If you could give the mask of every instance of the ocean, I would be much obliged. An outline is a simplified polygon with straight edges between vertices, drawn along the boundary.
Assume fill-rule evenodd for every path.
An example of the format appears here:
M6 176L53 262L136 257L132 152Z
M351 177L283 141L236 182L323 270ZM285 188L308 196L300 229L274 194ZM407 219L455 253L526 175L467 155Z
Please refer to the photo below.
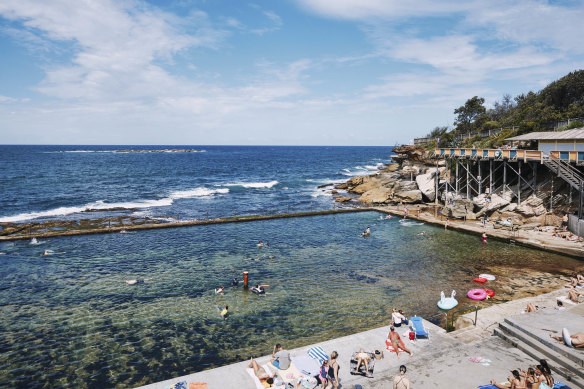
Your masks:
M82 219L128 215L136 217L151 217L166 220L191 220L239 215L262 214L330 209L335 205L328 190L318 189L319 185L343 181L355 175L375 172L381 165L390 161L390 147L330 147L214 146L0 146L0 184L2 191L0 198L0 222L17 222ZM118 152L122 150L169 150L177 148L193 150L197 152Z

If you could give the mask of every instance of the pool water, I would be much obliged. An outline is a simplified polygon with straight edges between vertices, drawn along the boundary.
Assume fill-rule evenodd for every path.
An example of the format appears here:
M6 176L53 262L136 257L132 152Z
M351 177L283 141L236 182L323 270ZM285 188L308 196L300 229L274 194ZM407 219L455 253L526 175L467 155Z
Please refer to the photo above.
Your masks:
M134 387L270 353L274 343L281 342L289 349L385 325L394 306L401 308L408 315L432 316L439 312L436 303L442 290L448 295L455 288L462 306L476 303L466 298L466 291L476 286L471 280L479 273L492 273L500 278L488 285L498 293L493 302L512 298L526 286L512 282L533 272L551 279L582 266L578 260L493 241L483 246L478 237L401 219L380 220L378 212L357 213L144 231L133 233L54 238L32 244L25 241L0 244L0 304L0 362L3 371L0 387ZM265 297L229 285L234 275L241 279L243 271L249 271L250 285L270 284ZM222 320L219 310L229 305L229 320ZM127 285L127 279L148 279L144 284ZM363 238L359 233L371 225L371 237ZM217 296L213 289L226 285L225 294ZM40 256L46 248L62 254ZM269 247L257 248L258 240L269 241ZM531 284L529 291L537 292Z

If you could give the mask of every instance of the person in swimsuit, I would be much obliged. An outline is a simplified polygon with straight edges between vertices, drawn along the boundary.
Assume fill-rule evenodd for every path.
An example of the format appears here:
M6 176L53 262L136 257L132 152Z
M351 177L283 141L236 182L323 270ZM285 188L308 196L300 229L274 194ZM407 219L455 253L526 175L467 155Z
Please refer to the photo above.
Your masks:
M331 382L334 389L338 389L339 385L339 379L338 375L339 365L337 361L338 355L339 354L335 351L334 350L331 354L330 359L328 365L329 366L328 377L329 381Z
M482 243L485 244L487 243L487 237L486 233L483 233L481 239Z
M139 284L145 283L146 279L134 279L132 280L126 280L125 282L130 285Z
M577 291L575 290L577 289L572 289L568 291L568 298L572 301L578 303L580 302L580 297L582 293Z
M552 376L551 371L545 359L541 359L540 364L536 366L536 374L537 372L541 373L537 376L539 384L544 383L550 388L552 388L553 387L555 382L553 377ZM539 388L539 385L534 387Z
M568 214L565 214L562 219L561 226L561 228L565 231L567 230L568 226L568 218L569 220Z
M228 316L228 306L224 306L226 307L220 312L222 313L220 313L224 320L227 320Z
M232 286L235 287L239 286L239 282L237 278L235 276L232 281Z
M264 368L258 365L256 361L252 358L250 359L250 363L248 366L249 368L253 368L254 372L254 373L259 380L261 382L265 382L271 386L273 384L274 380L273 380L276 375L276 373L270 376L264 369Z
M365 373L366 377L370 378L374 378L373 377L369 372L368 363L371 358L369 354L364 351L365 350L361 348L357 354L356 353L355 357L357 360L357 364L356 368L354 372L355 374L359 374L359 369L362 363L365 367Z
M320 368L318 378L320 381L323 389L327 387L329 382L328 375L328 371L329 367L328 364L328 360L324 360Z
M401 365L399 368L400 373L399 377L398 375L394 376L393 385L393 389L410 389L410 383L409 379L405 377L405 374L407 370L405 365Z
M570 335L570 339L572 347L577 348L584 348L584 333L580 332ZM550 333L550 337L563 343L566 344L564 339L563 336L556 336Z
M220 288L215 290L216 295L217 294L219 294L223 293L224 289L224 286L220 286Z
M400 337L395 330L393 326L390 326L390 331L388 335L388 338L396 352L396 356L399 358L399 352L400 349L404 351L409 353L411 358L413 356L413 352L402 346L402 342L400 342Z
M370 232L370 227L367 227L365 231L360 235L363 236L369 236L371 231Z
M509 376L508 379L509 383L501 384L495 382L495 380L491 380L491 384L497 387L498 388L505 389L509 388L514 389L522 389L526 388L525 379L519 374L518 370L513 370L512 372L512 376Z

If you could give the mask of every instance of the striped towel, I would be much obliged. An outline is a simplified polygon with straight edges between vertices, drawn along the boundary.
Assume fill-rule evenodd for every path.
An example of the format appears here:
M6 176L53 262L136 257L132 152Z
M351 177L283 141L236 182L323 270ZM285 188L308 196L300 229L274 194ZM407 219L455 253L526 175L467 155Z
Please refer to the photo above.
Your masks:
M322 347L318 346L317 346L310 348L308 351L308 355L317 360L318 360L321 365L324 361L329 359L329 357L325 352Z

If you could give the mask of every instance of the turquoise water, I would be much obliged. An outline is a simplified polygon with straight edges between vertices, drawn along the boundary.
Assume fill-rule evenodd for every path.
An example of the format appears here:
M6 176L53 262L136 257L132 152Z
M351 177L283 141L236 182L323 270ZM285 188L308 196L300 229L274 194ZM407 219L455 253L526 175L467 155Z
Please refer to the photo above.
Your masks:
M145 231L134 233L55 238L34 244L22 242L0 244L0 290L0 362L3 372L0 383L4 387L132 387L247 359L252 355L267 355L276 341L291 348L357 332L386 324L393 306L401 307L409 315L417 314L428 317L437 313L436 303L441 290L457 289L461 304L469 304L464 296L473 285L472 275L482 272L509 272L528 267L559 275L582 265L576 260L492 241L484 248L479 238L409 221L379 220L379 213L359 213ZM260 296L228 285L233 276L241 277L244 270L249 271L251 283L269 284L268 295ZM218 308L229 304L231 314L227 322L221 319ZM145 284L127 285L125 279L150 278ZM369 225L373 231L371 237L363 238L358 235ZM227 285L227 293L217 296L212 289ZM64 253L47 256L39 255L45 248ZM270 247L256 248L258 240L269 241ZM498 290L497 281L489 286ZM417 236L423 230L427 236Z

